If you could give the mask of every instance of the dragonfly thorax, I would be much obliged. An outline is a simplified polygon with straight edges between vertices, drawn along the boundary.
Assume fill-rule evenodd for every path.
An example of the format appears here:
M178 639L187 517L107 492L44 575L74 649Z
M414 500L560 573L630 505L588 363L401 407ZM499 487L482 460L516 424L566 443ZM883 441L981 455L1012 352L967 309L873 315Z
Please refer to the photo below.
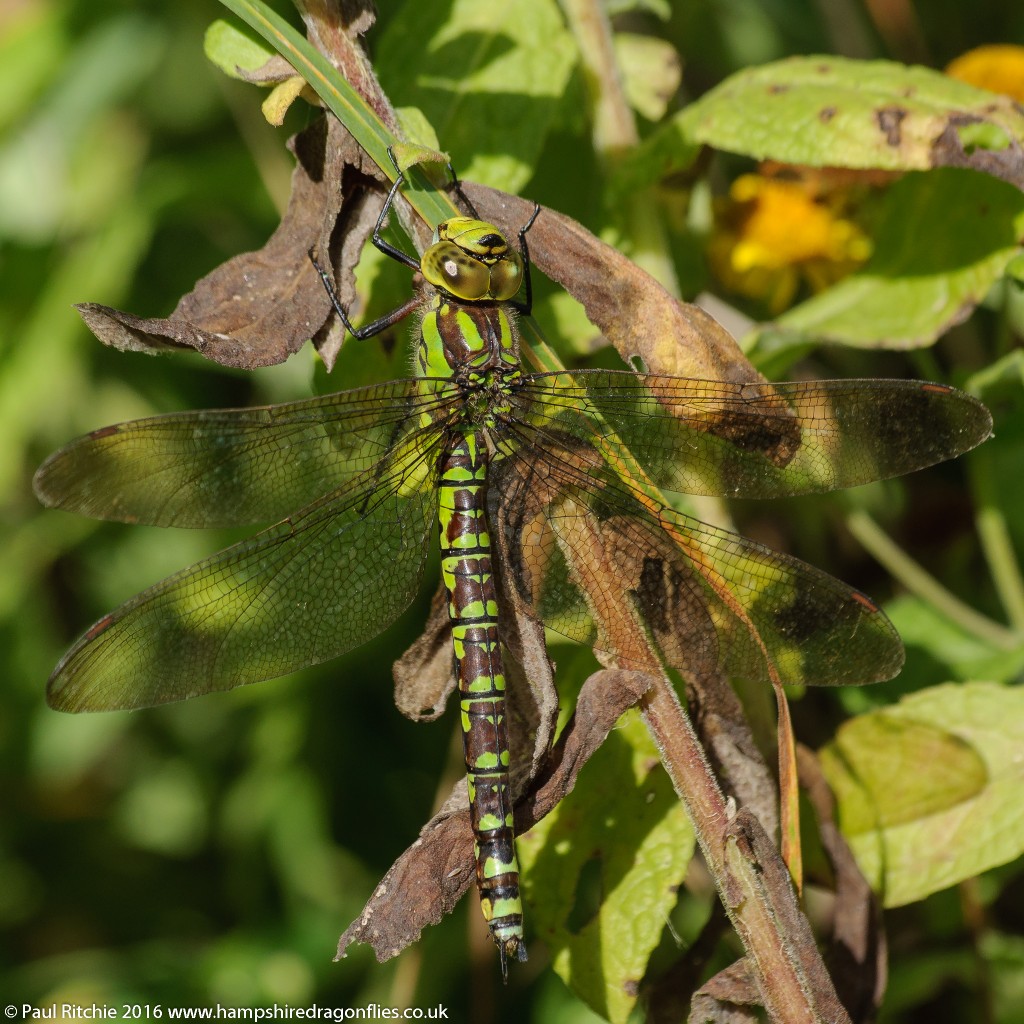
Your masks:
M421 257L421 270L428 283L458 300L465 302L489 301L504 302L511 300L519 290L523 279L523 263L519 254L510 249L505 238L493 224L466 217L456 217L442 223L435 230L433 243Z
M523 261L493 224L467 217L456 217L439 224L435 231L433 243L421 257L421 271L426 281L437 290L421 324L420 367L425 376L468 378L497 371L499 377L518 369L519 356L512 299L523 281Z
M497 303L462 304L440 294L435 296L421 322L421 338L418 356L421 372L425 376L465 379L487 375L496 371L501 377L519 369L518 339L512 313L505 304Z

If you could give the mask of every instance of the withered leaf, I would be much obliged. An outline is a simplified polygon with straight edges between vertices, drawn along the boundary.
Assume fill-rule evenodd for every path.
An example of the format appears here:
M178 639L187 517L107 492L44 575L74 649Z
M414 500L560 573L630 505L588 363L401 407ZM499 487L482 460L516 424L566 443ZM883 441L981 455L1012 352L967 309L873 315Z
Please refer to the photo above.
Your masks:
M326 55L356 92L363 98L393 135L401 137L396 115L387 97L382 90L359 38L371 28L376 19L376 10L371 0L296 0L296 5L303 19L310 42Z
M880 900L861 871L835 820L835 800L821 769L818 757L808 748L798 744L796 751L800 782L814 810L821 842L833 870L835 898L831 942L826 952L826 959L839 997L854 1021L874 1019L883 997L887 979L887 950Z
M676 299L653 278L620 253L603 242L575 220L545 207L527 236L531 259L541 271L580 301L590 319L627 361L638 355L652 373L716 380L750 382L763 379L745 357L730 334L703 309ZM513 239L534 210L532 202L471 183L464 183L465 191L483 217L494 222Z
M760 1005L760 993L746 959L742 958L716 974L694 994L688 1021L698 1024L752 1024L761 1018L754 1008Z
M371 944L380 963L389 959L417 940L423 928L436 923L452 910L474 879L473 841L468 808L450 812L445 808L425 826L416 842L394 863L357 919L341 936L336 957L342 958L353 941ZM546 815L572 789L579 770L604 740L622 713L637 702L648 687L651 679L642 673L603 669L589 678L582 688L574 715L542 764L530 792L516 803L516 829L522 833Z
M339 266L352 268L376 218L376 210L367 207L368 189L378 173L335 118L321 118L290 142L297 159L289 205L280 225L262 249L235 256L200 280L169 317L146 319L91 302L77 306L85 322L101 341L118 349L149 352L189 347L224 365L248 369L282 362L322 329L331 311L329 298L309 258L309 251L326 252L331 245L342 250ZM355 292L347 276L337 283L343 301Z
M394 663L395 704L404 716L417 721L433 721L443 713L445 705L457 682L453 668L453 655L450 620L444 586L439 584L432 601L427 623L422 634Z
M506 582L500 567L496 571L503 625L503 642L508 654L505 664L508 686L508 708L512 765L513 792L518 795L526 791L546 760L552 747L559 712L558 695L554 680L553 666L547 652L544 626ZM497 542L500 550L502 541L499 537Z
M933 166L965 167L985 173L1006 181L1020 189L1024 189L1024 148L1018 138L1008 137L1004 148L993 148L971 145L964 140L970 138L969 131L972 126L983 126L988 124L983 117L967 113L950 114L948 123L931 145L931 157Z
M241 80L258 85L275 85L294 77L296 73L292 65L279 54L275 54L259 67L254 69L247 69L237 66L235 70L237 75Z
M581 303L588 317L627 362L638 356L650 373L701 379L749 383L748 395L763 402L766 415L736 417L724 409L718 419L711 416L699 426L750 450L759 450L783 466L800 447L800 424L762 376L747 360L731 335L702 308L676 299L647 273L573 219L545 207L527 236L531 261ZM478 185L464 182L464 190L482 216L492 221L512 239L533 213L533 203Z
M558 697L544 639L544 628L515 596L502 589L501 599L509 723L515 791L521 792L529 779L533 778L551 746L558 715ZM441 582L434 594L427 623L422 634L393 665L396 707L408 718L419 721L433 721L443 713L447 701L457 685L454 663L447 598L444 586Z

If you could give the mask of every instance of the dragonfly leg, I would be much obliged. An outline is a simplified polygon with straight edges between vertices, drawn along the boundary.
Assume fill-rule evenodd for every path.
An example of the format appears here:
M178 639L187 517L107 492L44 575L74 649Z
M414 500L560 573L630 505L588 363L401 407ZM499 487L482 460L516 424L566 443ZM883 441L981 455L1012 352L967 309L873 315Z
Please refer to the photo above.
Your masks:
M400 168L394 155L393 147L388 146L388 153L397 173L394 181L382 207L371 237L373 244L382 252L390 257L416 271L420 270L420 260L410 256L386 241L381 234L386 219L391 210L399 190L405 181L405 174Z
M526 296L522 302L512 302L511 304L522 315L530 315L532 311L532 283L530 275L530 261L528 247L525 236L533 225L541 211L540 204L535 204L532 215L518 233L520 253L523 259L524 267ZM474 218L481 219L475 206L463 190L461 181L458 177L450 161L446 166L451 178L450 186L457 194Z
M359 328L354 327L341 304L330 276L317 259L314 253L311 249L308 256L319 276L330 299L333 308L351 335L357 339L362 340L378 334L402 320L426 301L426 297L421 293L416 294L394 310Z
M447 163L447 169L451 179L449 187L454 190L474 218L480 220L480 216L474 205L464 191L460 180L457 175L451 162Z
M531 229L541 211L541 206L535 203L533 212L524 226L520 228L518 234L520 253L523 261L525 281L525 297L523 301L509 303L521 314L527 316L531 315L533 298L532 291L531 264L526 236L527 232Z

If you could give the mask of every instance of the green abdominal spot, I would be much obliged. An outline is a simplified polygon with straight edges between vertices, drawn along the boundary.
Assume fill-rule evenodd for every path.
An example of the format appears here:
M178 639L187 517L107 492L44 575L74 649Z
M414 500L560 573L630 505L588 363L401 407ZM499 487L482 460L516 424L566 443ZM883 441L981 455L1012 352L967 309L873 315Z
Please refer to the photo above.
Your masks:
M497 754L493 752L486 752L477 759L473 766L478 772L483 772L492 771L498 768L499 764L499 759ZM487 721L494 721L490 719Z
M515 856L507 863L493 857L487 858L484 863L484 877L490 879L514 872L518 872L518 867ZM501 916L505 913L518 912L518 900L502 899L493 902L496 909L503 904L507 907L517 906L517 910L506 909L496 916Z
M495 815L484 815L479 822L479 830L483 832L492 831L501 828L506 823L502 819Z

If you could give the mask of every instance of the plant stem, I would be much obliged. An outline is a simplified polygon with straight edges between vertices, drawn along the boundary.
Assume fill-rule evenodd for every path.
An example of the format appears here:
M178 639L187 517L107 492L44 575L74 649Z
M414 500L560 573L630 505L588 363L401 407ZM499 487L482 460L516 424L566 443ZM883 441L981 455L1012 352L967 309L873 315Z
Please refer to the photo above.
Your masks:
M640 141L633 114L625 97L615 55L611 28L602 4L594 0L561 0L561 5L579 48L585 83L590 100L594 150L609 168L614 166L623 154L636 147ZM670 254L664 220L651 193L645 191L636 193L623 200L617 218L629 242L631 258L676 297L680 292L678 280Z
M755 817L726 800L719 787L696 734L671 685L664 676L653 676L654 682L640 703L644 718L659 747L662 760L693 823L699 843L727 913L743 943L769 1018L781 1024L849 1024L849 1017L840 1003L817 949L808 923L800 909L785 864Z
M1012 631L975 611L949 591L893 541L865 511L853 511L846 518L846 526L871 555L911 592L929 603L961 628L1000 650L1013 650L1020 641Z
M998 503L995 491L991 461L985 452L969 460L969 472L977 509L975 520L983 552L1002 605L1012 626L1019 632L1024 632L1024 581L1005 517Z

